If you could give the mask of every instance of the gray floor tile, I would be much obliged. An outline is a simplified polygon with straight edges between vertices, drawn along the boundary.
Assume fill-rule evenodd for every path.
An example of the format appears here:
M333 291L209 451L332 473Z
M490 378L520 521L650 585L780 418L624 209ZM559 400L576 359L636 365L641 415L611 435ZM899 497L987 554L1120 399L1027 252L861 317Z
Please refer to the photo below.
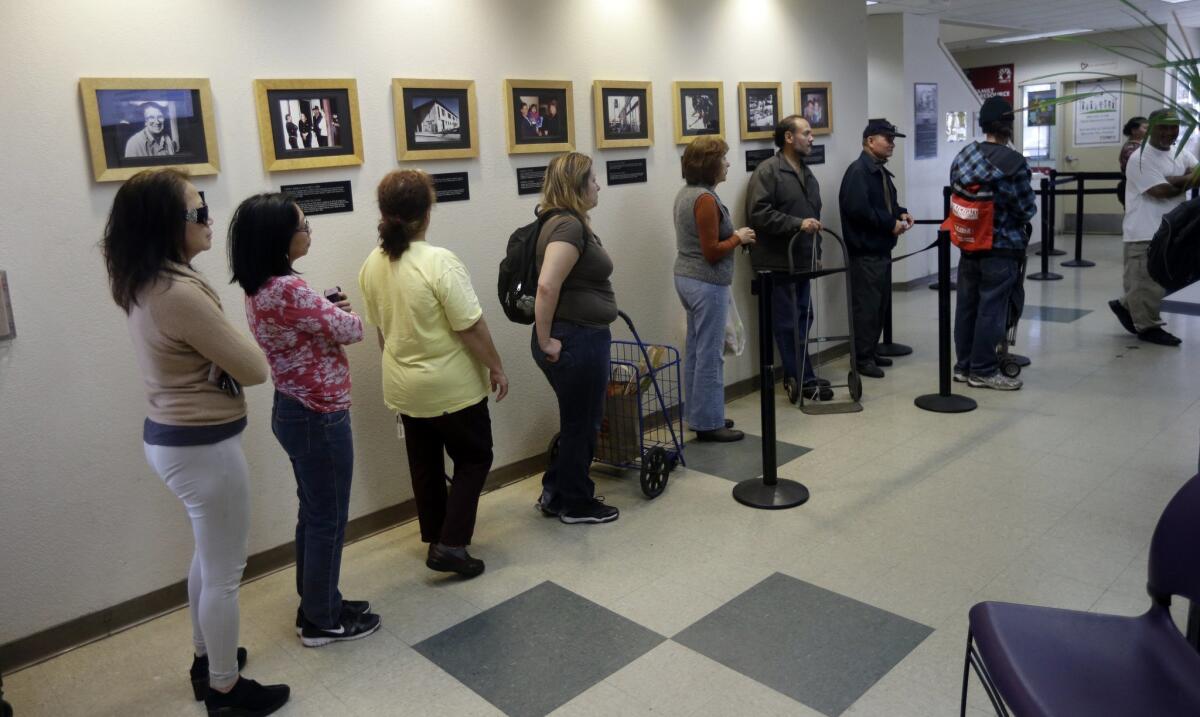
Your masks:
M1088 310L1049 306L1027 305L1023 309L1021 318L1025 319L1061 323L1071 323L1092 312Z
M665 638L552 582L545 582L414 646L415 650L509 715L516 717L542 717L579 695L662 642Z
M840 715L932 632L932 628L777 572L674 637L675 641L830 716Z
M736 482L762 476L762 437L748 433L742 441L731 443L700 442L693 439L686 444L685 453L687 468ZM782 441L776 441L777 465L782 465L811 451L810 448Z

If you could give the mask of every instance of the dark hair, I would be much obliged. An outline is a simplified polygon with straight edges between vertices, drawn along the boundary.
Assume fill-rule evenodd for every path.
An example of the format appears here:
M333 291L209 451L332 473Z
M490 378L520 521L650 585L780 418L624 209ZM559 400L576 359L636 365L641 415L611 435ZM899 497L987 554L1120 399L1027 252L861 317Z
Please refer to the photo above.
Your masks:
M140 171L124 183L116 193L101 242L101 247L109 279L110 290L115 303L127 313L137 302L138 293L165 271L175 273L166 265L170 262L186 263L183 246L186 228L186 209L185 191L188 179L186 174L173 168Z
M262 193L250 197L241 202L232 216L228 231L228 259L232 276L230 283L238 283L248 295L254 295L272 277L294 274L288 252L299 221L299 210L293 199L287 195L279 193Z
M796 121L804 118L800 115L796 114L792 114L781 119L774 129L774 143L777 148L782 148L786 143L786 132L796 132Z
M1013 141L1014 133L1013 120L1011 118L995 120L980 126L986 135L991 135L1000 141L1001 144L1008 144Z
M393 262L400 258L410 245L411 239L425 227L428 215L435 201L434 187L429 175L419 170L396 170L385 176L378 186L377 196L381 217L378 227L381 248Z
M713 135L703 135L693 140L685 149L682 159L684 179L688 185L697 185L714 186L721 172L723 159L728 151L728 144L720 138Z
M1140 125L1148 123L1148 118L1141 116L1136 116L1127 121L1122 130L1124 136L1129 137Z

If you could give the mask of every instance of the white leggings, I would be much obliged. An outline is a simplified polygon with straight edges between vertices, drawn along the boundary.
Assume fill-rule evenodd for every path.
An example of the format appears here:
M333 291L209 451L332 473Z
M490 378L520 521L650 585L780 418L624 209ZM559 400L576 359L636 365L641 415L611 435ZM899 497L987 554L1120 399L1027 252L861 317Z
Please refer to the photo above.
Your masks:
M194 648L197 655L209 655L210 685L218 689L232 686L238 679L237 652L239 626L238 596L240 583L246 563L249 520L248 470L240 434L215 444L177 447L144 444L147 461L185 506L192 524L195 548L188 579L189 605L192 619Z

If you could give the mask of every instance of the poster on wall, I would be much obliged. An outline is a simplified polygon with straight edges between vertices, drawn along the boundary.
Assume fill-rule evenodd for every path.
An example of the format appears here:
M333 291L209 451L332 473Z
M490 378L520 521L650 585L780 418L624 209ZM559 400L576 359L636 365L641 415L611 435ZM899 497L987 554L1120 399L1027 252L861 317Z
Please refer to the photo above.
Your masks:
M965 71L971 83L978 93L982 101L992 97L1000 97L1013 104L1014 64L1006 64L966 69Z
M808 121L814 136L832 134L832 84L828 82L797 82L795 88L795 99L796 111Z
M782 115L781 105L782 86L779 82L740 82L738 86L740 123L740 136L741 140L772 139L775 127Z
M1117 145L1121 143L1120 91L1121 87L1121 79L1080 81L1076 87L1076 93L1096 93L1074 102L1074 145L1081 146Z
M936 158L939 132L937 83L914 83L914 159L923 159Z
M1056 106L1054 102L1057 96L1056 89L1038 91L1029 91L1028 96L1028 106L1026 126L1032 127L1051 126L1056 125Z
M947 142L951 143L960 142L965 142L967 138L967 113L962 111L957 112L945 112Z
M600 149L615 148L644 147L652 145L654 136L653 127L653 98L650 81L613 81L595 80L593 86L593 106L596 147Z

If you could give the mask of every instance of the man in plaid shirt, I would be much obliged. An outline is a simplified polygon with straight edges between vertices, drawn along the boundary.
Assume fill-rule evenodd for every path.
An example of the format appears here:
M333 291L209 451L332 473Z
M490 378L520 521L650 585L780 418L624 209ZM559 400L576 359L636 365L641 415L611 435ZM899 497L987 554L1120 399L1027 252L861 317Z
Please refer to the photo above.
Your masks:
M1019 290L1020 263L1025 256L1028 240L1024 227L1036 213L1036 197L1031 185L1031 172L1023 156L1009 146L1013 136L1013 110L1008 102L996 96L985 101L979 113L979 120L987 141L971 143L956 156L951 167L950 182L955 189L962 190L971 185L985 185L994 195L993 244L991 250L963 252L959 264L957 284L957 302L954 331L957 359L954 369L954 380L975 387L1017 391L1023 385L1020 380L1003 376L999 371L996 349L1003 339L1012 295Z

